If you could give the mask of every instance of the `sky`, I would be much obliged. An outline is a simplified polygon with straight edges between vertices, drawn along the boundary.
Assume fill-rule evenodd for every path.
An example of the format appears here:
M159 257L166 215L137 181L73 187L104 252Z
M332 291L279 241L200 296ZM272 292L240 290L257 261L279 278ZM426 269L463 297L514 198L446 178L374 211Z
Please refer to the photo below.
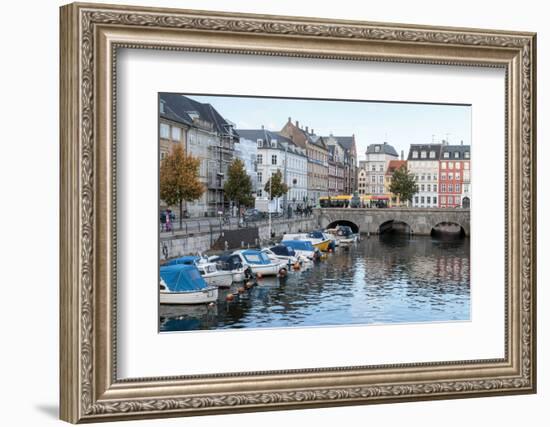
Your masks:
M393 103L369 101L342 101L280 98L262 98L223 96L206 96L186 95L200 102L212 104L222 116L236 124L236 129L259 129L263 125L267 130L280 131L291 116L293 122L298 120L301 127L309 126L318 135L325 136L331 133L336 136L348 136L355 133L358 158L363 161L368 144L387 142L393 146L400 155L402 149L406 159L410 144L439 142L444 138L451 144L471 144L471 106L439 104Z

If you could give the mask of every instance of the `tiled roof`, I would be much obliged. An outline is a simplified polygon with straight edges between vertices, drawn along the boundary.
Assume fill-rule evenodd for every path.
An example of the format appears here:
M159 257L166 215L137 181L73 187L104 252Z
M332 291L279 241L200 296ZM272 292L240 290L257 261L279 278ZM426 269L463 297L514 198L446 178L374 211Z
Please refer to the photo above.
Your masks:
M227 128L232 125L221 116L217 110L210 104L201 103L189 97L183 95L171 93L161 93L160 97L160 101L164 103L164 112L160 114L161 117L183 123L189 125L195 125L191 116L193 113L197 114L200 120L211 123L214 130L219 134L227 133ZM239 137L236 133L234 136Z
M411 144L409 151L408 158L406 158L410 161L436 161L440 159L442 144ZM431 151L435 151L435 157L430 157L429 154ZM420 157L423 151L427 153L425 158ZM418 153L418 157L413 157L413 151Z
M384 144L370 144L367 149L366 154L387 154L393 156L398 157L398 155L394 147L391 145L387 143L382 143ZM378 150L380 151L375 151L378 149L375 147L379 147Z

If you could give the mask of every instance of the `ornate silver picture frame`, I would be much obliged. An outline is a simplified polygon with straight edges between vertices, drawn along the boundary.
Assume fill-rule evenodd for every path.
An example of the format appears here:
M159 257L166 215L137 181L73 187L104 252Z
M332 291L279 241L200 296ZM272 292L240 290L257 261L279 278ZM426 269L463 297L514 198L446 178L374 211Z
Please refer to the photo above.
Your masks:
M529 393L536 392L536 73L536 34L530 33L348 21L89 4L72 4L61 7L60 120L61 149L60 256L60 418L71 423L287 409ZM117 374L117 345L121 345L117 329L117 152L116 148L117 124L117 53L122 49L137 49L290 57L454 66L498 67L505 71L505 175L497 178L505 183L505 220L503 257L505 261L504 358L493 359L352 366L144 378L121 379Z

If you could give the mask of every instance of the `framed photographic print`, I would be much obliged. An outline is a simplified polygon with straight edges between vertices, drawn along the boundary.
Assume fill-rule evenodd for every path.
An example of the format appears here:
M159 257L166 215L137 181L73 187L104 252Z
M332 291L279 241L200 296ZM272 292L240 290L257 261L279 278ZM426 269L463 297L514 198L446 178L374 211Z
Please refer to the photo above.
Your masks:
M61 347L60 352L61 418L72 423L84 422L527 393L536 392L536 223L535 34L501 31L88 4L73 4L61 7Z

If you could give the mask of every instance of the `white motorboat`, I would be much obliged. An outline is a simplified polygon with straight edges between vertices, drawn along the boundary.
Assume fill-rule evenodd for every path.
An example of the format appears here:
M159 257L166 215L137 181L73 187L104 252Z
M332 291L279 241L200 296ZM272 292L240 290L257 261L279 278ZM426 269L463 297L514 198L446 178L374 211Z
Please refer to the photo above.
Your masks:
M271 260L266 254L259 250L251 249L247 249L243 250L239 250L233 253L233 255L238 255L243 266L248 266L254 274L258 274L263 276L274 275L278 275L283 269L286 273L288 269L285 261L281 260Z
M308 240L300 240L294 239L292 240L284 240L280 243L287 247L292 248L297 255L303 259L312 260L320 259L321 255L320 251Z
M195 265L179 264L160 267L160 304L203 304L217 301L218 295L218 288L214 286L209 286L203 278Z
M183 264L186 265L195 265L198 269L201 275L209 285L226 288L231 286L233 279L233 275L231 271L225 271L217 268L217 264L208 260L208 259L198 256L185 256L170 260L165 264L166 266Z
M231 272L233 282L242 282L248 279L252 279L252 272L249 267L242 264L241 259L238 255L228 254L218 255L209 257L208 260L210 262L216 263L218 270Z

